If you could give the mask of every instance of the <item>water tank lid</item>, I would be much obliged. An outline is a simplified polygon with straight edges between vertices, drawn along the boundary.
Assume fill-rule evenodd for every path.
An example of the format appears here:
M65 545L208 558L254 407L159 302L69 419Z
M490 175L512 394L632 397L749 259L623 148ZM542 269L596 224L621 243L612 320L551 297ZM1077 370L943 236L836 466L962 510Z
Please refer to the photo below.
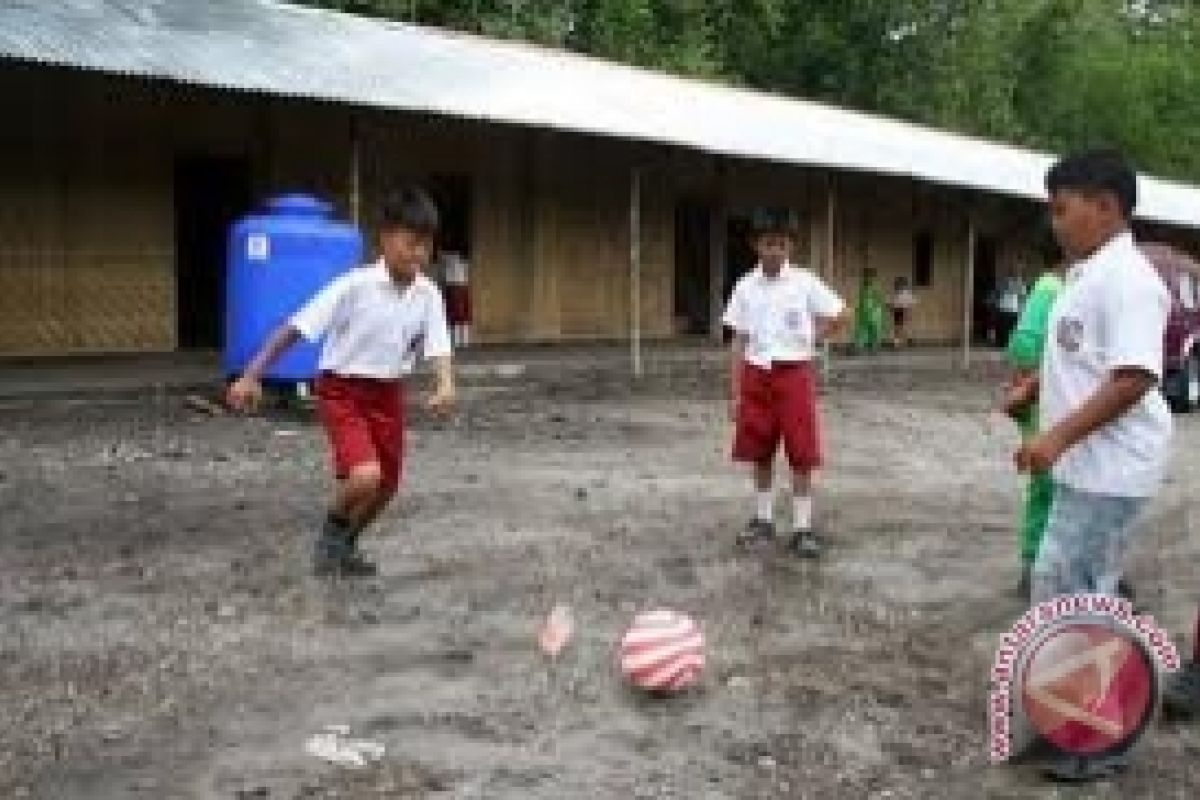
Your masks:
M301 194L290 194L269 199L265 204L266 211L272 216L303 217L328 217L332 211L331 205L314 197Z

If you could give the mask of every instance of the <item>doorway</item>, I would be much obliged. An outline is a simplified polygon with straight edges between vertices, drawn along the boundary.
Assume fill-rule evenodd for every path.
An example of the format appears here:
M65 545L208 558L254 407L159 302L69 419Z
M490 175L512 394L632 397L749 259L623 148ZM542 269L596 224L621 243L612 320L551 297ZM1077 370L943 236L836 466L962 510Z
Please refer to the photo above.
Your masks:
M975 271L973 301L973 327L972 336L976 343L986 344L991 343L994 337L997 320L994 310L994 304L997 288L997 250L995 242L990 238L981 236L976 239L974 257Z
M439 255L443 253L454 253L469 261L471 256L472 242L472 189L470 177L463 175L433 175L428 182L429 193L439 211L439 221L438 248Z
M176 160L174 179L176 270L177 340L180 349L218 349L222 346L225 311L226 253L230 226L251 207L250 167L247 158L187 157Z
M686 335L707 335L710 331L712 304L711 290L712 280L712 209L705 203L685 201L676 207L674 236L675 242L674 314L677 322L675 332Z

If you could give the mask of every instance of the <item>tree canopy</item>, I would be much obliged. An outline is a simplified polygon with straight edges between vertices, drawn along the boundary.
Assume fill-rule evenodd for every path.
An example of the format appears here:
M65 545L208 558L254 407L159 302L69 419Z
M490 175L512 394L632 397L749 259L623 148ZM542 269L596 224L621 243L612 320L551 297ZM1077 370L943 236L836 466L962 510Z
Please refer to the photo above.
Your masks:
M870 0L304 0L310 4L558 47L642 66L820 100L1013 143L1058 151L1103 144L1124 148L1144 171L1200 182L1200 19L1200 10L1189 0Z

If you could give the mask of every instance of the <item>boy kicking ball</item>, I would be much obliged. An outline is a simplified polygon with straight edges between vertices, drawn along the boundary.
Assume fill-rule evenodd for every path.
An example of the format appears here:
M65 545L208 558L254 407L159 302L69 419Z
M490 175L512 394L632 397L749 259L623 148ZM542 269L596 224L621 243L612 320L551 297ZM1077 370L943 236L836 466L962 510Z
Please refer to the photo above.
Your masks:
M262 398L261 376L268 366L301 338L312 341L324 338L316 387L318 414L331 444L337 488L329 512L315 545L314 572L318 576L365 577L377 574L377 565L363 557L357 548L360 535L378 516L398 490L403 460L404 420L403 382L421 355L436 366L437 386L427 405L434 414L447 415L456 401L451 346L442 298L436 285L421 273L431 260L438 223L438 210L424 192L412 186L390 196L383 205L379 242L382 257L374 264L355 269L337 278L274 332L229 391L229 403L237 410L255 409Z
M737 282L723 320L733 332L731 375L731 414L735 423L734 461L752 464L756 497L756 515L737 541L744 546L774 540L773 503L773 467L776 452L782 440L793 478L793 532L789 547L798 557L815 558L821 554L823 542L813 527L812 475L822 462L816 394L817 369L814 364L818 341L834 332L845 320L845 303L814 274L791 263L797 221L790 211L759 210L753 218L753 244L759 259L757 267Z

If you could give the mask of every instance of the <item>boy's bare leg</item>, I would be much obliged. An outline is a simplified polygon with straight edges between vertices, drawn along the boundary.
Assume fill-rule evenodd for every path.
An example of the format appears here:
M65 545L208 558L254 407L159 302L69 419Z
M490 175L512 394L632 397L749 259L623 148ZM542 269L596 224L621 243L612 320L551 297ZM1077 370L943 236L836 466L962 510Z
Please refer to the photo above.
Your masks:
M756 463L753 468L753 478L756 491L761 492L768 492L772 491L774 482L773 469L773 461L768 461Z
M346 478L339 481L336 490L332 512L355 528L371 514L379 499L383 480L382 472L378 464L373 462L355 467Z
M755 514L749 525L739 536L738 542L743 545L750 545L758 541L773 539L775 534L773 515L774 496L773 491L774 476L773 471L773 458L753 465L752 474L756 497Z
M793 474L793 536L790 546L797 555L813 559L820 555L824 543L813 531L813 504L812 497L813 481L811 472L796 470Z
M317 544L315 559L315 570L318 575L340 574L344 576L361 577L374 575L377 571L375 565L363 559L354 549L358 533L379 514L390 495L383 487L383 475L378 463L369 463L354 468L346 478L338 482L329 519Z

